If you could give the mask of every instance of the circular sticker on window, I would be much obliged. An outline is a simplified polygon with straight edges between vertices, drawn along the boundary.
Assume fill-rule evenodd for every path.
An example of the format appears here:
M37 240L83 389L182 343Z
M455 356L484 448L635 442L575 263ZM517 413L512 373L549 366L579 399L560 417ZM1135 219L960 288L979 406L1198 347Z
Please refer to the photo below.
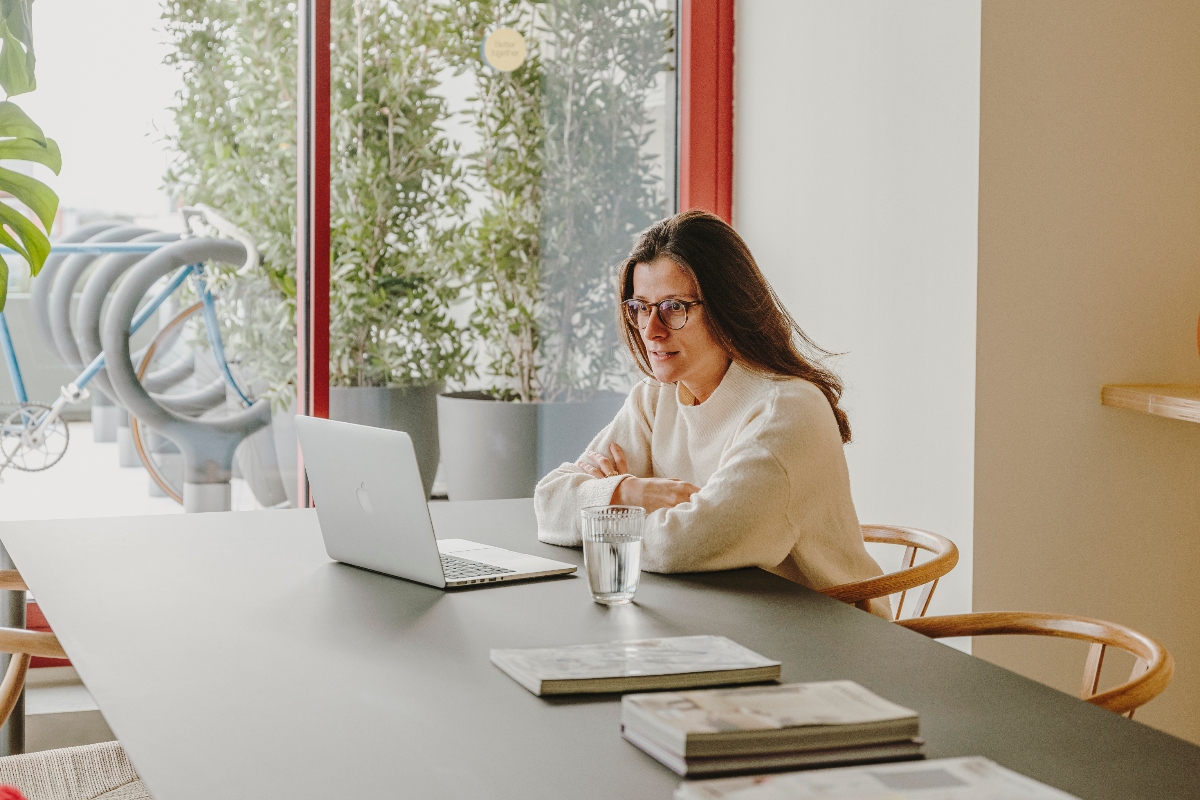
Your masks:
M505 27L498 29L487 35L483 43L482 50L483 59L487 65L500 72L512 72L522 65L526 58L527 52L525 41L521 33L514 29Z

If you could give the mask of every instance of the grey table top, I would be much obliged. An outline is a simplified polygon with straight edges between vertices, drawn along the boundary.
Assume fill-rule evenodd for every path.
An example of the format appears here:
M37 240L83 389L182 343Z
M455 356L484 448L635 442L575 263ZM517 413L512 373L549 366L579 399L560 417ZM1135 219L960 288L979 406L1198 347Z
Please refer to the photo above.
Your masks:
M682 576L644 575L636 605L609 609L591 603L583 576L447 592L330 562L323 549L315 514L306 510L76 521L3 523L0 535L108 721L157 800L263 798L669 798L679 779L619 737L619 702L609 695L539 700L488 663L489 648L550 646L662 635L721 634L783 662L784 681L851 678L890 699L919 711L929 758L978 754L1087 799L1197 797L1200 748L1100 709L755 569ZM580 563L580 552L537 543L530 500L433 505L439 535L475 540Z

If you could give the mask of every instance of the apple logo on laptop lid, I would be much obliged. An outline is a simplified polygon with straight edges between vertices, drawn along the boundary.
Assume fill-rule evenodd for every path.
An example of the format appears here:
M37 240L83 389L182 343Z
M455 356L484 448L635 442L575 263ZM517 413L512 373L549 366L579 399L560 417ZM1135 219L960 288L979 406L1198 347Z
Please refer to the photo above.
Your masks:
M369 514L373 513L373 508L369 498L364 481L356 491L356 496L359 504L363 511Z

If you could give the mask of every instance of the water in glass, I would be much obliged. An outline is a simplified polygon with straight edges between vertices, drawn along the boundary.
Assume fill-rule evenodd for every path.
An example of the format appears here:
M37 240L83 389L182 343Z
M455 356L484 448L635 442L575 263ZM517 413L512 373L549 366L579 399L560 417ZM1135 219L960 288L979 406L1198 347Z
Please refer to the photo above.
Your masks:
M645 512L641 507L619 506L583 508L581 523L585 564L592 596L596 603L615 605L631 602L639 583L642 540Z

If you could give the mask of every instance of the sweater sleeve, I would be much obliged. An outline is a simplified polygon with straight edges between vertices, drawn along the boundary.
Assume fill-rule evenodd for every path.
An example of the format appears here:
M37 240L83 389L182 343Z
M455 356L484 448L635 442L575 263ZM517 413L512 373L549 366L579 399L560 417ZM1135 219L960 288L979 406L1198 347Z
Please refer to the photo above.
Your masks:
M542 478L535 491L534 498L539 540L554 545L580 546L579 510L586 507L609 504L619 482L629 476L648 477L651 473L651 420L653 413L653 394L658 388L642 383L635 387L612 422L599 433L588 446L588 450L608 455L611 443L617 443L625 452L629 473L599 479L591 477L572 463L565 463Z
M654 572L691 572L720 570L754 566L770 569L782 563L795 543L795 535L788 522L786 499L790 493L788 475L774 455L755 440L735 443L726 454L721 466L689 501L668 509L660 509L647 516L643 546L643 569Z
M817 589L876 576L882 573L866 551L852 502L841 437L829 405L819 391L804 384L775 395L736 436L725 451L717 469L689 502L648 515L643 550L644 569L661 572L703 571L759 566Z

